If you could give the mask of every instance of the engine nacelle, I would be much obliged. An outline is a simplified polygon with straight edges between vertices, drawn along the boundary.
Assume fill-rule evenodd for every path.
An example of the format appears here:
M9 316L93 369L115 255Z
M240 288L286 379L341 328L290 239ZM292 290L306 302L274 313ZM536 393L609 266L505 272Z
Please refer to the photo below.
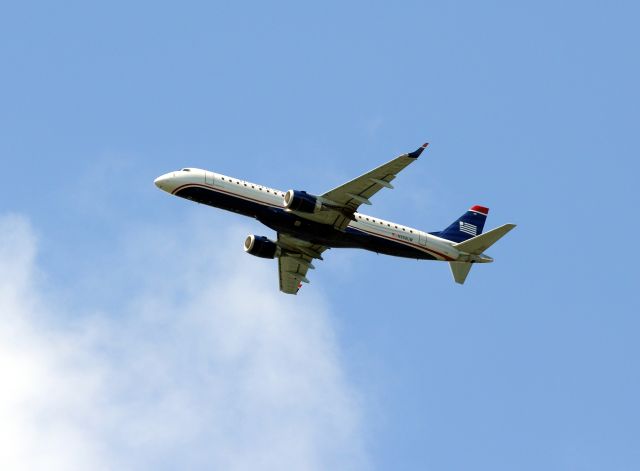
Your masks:
M274 259L279 253L279 248L277 244L266 237L262 236L250 235L245 239L244 246L245 252L261 258Z
M320 211L322 204L317 197L309 194L304 191L290 190L286 192L284 198L285 208L293 211L297 211L307 213L312 213Z

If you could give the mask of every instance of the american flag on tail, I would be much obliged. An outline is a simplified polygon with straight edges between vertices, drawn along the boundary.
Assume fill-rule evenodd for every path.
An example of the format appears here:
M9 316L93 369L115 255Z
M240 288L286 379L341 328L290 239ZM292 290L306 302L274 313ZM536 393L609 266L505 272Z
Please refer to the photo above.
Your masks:
M459 221L459 229L460 231L468 234L474 237L477 235L477 228L475 225L461 221Z

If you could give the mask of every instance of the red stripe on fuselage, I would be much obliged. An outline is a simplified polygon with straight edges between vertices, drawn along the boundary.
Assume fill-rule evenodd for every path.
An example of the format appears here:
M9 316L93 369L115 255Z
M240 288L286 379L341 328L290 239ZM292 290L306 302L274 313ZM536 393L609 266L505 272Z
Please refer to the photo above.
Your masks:
M377 233L368 231L359 227L352 227L352 228L369 234L387 239L405 245L410 246L417 249L428 253L435 254L443 258L448 261L452 261L455 260L446 255L431 249L428 249L423 246L407 242L399 239L395 239L382 234Z
M284 209L284 206L276 206L266 202L259 200L247 197L228 191L213 187L195 183L190 183L181 186L173 190L171 194L175 195L180 190L190 187L195 187L223 193L239 198L280 209ZM371 235L384 238L404 245L409 246L428 253L434 254L443 258L448 261L452 261L455 260L446 255L431 249L428 249L423 246L407 242L399 239L395 239L378 233L368 231L359 227L352 226L353 229L361 231Z

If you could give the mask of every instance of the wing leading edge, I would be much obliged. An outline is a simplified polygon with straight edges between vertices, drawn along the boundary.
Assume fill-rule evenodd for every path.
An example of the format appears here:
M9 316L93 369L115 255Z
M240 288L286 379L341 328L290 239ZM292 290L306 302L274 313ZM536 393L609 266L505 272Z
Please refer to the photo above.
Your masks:
M429 143L425 143L419 148L412 152L403 154L384 164L322 195L322 197L344 208L343 214L337 214L333 224L336 228L343 229L349 224L350 218L347 216L354 213L361 204L371 204L370 198L383 188L394 189L391 183L396 177L398 173L416 160L427 147Z

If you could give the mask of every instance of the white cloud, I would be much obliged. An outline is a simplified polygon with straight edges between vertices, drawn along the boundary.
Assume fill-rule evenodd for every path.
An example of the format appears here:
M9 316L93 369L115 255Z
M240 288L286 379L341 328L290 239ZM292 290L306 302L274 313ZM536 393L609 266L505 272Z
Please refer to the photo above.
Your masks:
M132 286L127 302L118 301L99 313L71 313L55 304L42 285L36 262L36 241L28 221L18 216L0 217L0 456L0 470L149 469L221 469L230 470L309 469L361 469L366 467L359 405L356 394L345 377L326 308L316 296L287 297L278 293L274 265L239 253L242 239L239 229L215 236L230 241L215 249L209 238L202 237L191 244L178 244L179 232L148 237L157 227L129 238L129 251L118 261L117 277L128 272ZM193 223L191 234L210 234L213 228ZM94 273L95 279L109 284L111 273ZM182 248L167 253L167 248Z

